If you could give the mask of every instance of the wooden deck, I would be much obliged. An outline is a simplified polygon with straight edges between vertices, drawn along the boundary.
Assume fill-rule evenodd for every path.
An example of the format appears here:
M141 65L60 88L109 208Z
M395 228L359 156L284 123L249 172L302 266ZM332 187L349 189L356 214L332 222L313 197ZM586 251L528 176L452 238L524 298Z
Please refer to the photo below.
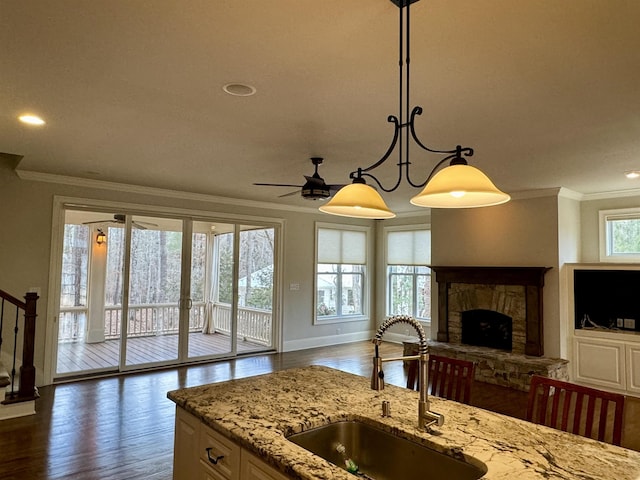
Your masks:
M119 364L120 348L120 340L108 340L103 342L93 344L80 342L59 344L56 375L64 375L93 371L117 370ZM177 361L178 343L178 334L146 337L132 338L127 339L127 358L126 365L130 366ZM209 334L195 332L189 334L189 358L210 357L229 355L231 348L230 337L221 333ZM263 345L247 341L239 338L237 344L237 354L266 351L271 350Z

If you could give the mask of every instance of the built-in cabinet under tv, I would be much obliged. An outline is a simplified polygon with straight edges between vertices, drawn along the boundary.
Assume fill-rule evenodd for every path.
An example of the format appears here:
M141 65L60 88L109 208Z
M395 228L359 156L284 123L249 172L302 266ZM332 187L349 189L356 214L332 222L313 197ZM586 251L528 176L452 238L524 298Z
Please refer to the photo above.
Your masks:
M640 396L640 264L567 264L569 299L569 324L568 347L573 380L578 383L629 395Z

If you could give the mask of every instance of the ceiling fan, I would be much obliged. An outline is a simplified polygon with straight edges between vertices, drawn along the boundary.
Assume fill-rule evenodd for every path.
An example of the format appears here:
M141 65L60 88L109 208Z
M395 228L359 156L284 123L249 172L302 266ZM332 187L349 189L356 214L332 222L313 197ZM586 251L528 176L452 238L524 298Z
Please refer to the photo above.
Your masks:
M123 214L114 214L113 219L97 220L98 221L83 222L84 225L104 223L108 223L125 224L126 220L126 216ZM145 230L149 227L157 227L158 225L150 222L132 221L133 228Z
M325 199L330 197L338 190L345 185L339 184L327 184L318 172L318 166L323 163L323 158L319 157L311 157L311 161L315 168L315 173L311 176L304 175L306 181L303 185L287 184L263 183L255 183L252 185L262 186L295 187L299 189L278 197L285 197L294 195L300 193L302 197L306 199L317 200Z

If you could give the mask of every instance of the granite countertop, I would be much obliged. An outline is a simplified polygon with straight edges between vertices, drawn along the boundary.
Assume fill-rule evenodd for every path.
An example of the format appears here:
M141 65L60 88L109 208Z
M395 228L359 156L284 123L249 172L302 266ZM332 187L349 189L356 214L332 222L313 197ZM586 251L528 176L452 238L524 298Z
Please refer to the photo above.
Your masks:
M167 396L178 405L202 420L207 425L259 456L268 463L293 478L316 480L353 480L354 476L287 440L285 436L341 420L357 420L383 426L384 429L428 445L445 453L462 452L485 463L489 469L483 480L571 479L640 480L640 452L610 445L444 399L430 397L431 409L445 416L445 424L430 433L420 431L417 426L418 392L388 384L383 391L371 391L369 379L326 367L311 366L226 382L170 391ZM391 417L381 417L382 400L390 401Z

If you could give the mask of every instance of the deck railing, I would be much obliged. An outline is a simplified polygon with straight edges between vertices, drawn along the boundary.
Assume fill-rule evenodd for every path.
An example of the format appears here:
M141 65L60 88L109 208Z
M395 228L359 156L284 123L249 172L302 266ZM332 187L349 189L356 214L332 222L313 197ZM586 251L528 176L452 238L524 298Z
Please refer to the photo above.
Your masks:
M128 337L144 337L158 335L177 334L179 330L179 304L146 304L144 305L130 305L129 310ZM238 336L269 346L271 342L271 311L252 308L240 307L238 311ZM60 308L58 342L62 343L67 342L84 341L86 328L87 307L64 307ZM104 309L105 340L120 338L122 309L120 306L109 306ZM214 309L213 322L210 330L227 334L231 334L231 305L217 303ZM189 318L189 332L202 331L205 319L205 302L193 302Z
M9 359L10 365L5 366L9 371L11 384L10 389L2 403L12 403L32 400L38 397L35 385L35 369L34 362L36 317L38 294L31 292L26 293L24 302L1 290L0 291L0 358L6 354ZM11 335L6 338L8 344L3 346L4 340L3 333L11 330ZM19 365L19 382L17 372L19 354L21 350L21 361ZM15 389L17 382L19 384L17 392Z

